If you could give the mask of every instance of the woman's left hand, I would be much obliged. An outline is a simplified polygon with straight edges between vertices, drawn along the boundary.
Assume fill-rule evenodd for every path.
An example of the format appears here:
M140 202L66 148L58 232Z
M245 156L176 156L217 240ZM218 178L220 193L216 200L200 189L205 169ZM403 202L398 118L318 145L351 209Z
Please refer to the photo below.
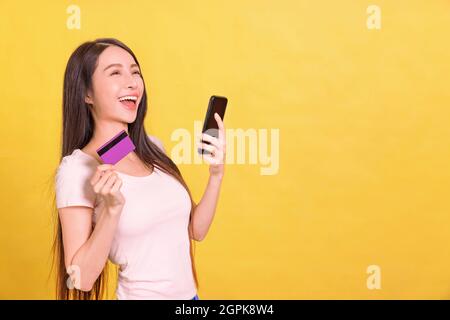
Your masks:
M197 142L197 147L211 152L211 154L203 154L202 156L205 161L210 165L209 172L212 177L222 178L224 174L224 169L226 150L225 128L222 120L219 115L215 112L214 116L219 128L218 133L218 139L204 132L201 137L202 140L212 144L208 144Z

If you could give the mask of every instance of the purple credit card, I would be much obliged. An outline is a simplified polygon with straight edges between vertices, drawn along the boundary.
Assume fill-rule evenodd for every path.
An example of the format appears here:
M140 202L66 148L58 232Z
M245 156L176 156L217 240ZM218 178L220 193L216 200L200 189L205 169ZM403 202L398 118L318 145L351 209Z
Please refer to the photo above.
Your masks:
M135 150L135 146L125 130L123 130L99 148L96 151L105 164L110 164L114 165L127 155L129 153Z

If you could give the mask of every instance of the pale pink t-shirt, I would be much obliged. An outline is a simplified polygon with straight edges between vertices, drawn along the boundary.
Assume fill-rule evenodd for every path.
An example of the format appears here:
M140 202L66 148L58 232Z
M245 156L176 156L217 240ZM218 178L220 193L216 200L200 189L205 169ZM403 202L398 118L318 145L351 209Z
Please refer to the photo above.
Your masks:
M113 263L120 266L116 294L118 300L133 299L192 299L197 293L192 271L189 249L188 227L191 204L189 196L184 187L174 178L155 167L154 171L150 175L139 177L117 172L122 181L121 191L126 200L111 247L109 258ZM97 222L98 216L102 211L103 203L96 196L89 181L95 171L98 164L97 160L79 149L75 149L72 154L64 157L59 165L55 181L56 185L56 203L58 209L69 206L85 206L94 208L93 222ZM153 136L148 136L158 147L164 151L161 141Z

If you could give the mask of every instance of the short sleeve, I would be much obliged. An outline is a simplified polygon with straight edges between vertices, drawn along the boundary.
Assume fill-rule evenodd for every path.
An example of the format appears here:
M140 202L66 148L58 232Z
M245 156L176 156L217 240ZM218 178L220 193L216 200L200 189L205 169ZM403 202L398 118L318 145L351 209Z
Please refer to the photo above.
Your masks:
M64 157L59 166L55 178L55 183L56 205L58 209L60 208L72 206L85 206L94 208L96 195L90 183L90 179L93 173L89 167L76 159L71 159L68 157Z
M166 155L166 151L161 140L160 140L154 136L148 135L148 136L153 143L157 145L160 150L162 150Z

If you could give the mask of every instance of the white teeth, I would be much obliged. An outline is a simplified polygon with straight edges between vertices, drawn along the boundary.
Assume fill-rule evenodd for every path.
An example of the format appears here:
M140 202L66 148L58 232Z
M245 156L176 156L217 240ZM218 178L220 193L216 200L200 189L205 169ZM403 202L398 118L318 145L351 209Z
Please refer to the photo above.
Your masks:
M128 100L137 101L137 97L135 96L122 96L124 97L120 97L119 100L120 101Z

